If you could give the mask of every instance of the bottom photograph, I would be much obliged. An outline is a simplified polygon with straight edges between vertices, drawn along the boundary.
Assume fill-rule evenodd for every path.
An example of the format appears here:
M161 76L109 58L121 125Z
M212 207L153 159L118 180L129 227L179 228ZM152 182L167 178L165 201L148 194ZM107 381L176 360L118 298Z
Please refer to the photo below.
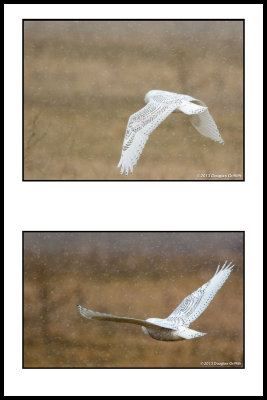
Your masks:
M23 231L23 356L23 368L229 368L244 368L244 247L245 233L240 231L179 231L173 232L167 231L81 231L50 231Z

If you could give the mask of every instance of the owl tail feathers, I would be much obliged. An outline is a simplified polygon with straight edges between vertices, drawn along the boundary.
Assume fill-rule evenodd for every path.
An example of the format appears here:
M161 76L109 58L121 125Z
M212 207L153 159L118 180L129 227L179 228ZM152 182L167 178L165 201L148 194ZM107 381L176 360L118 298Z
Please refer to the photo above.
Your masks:
M187 115L198 114L202 113L208 109L206 106L203 106L197 105L189 101L184 100L181 103L178 107L179 110Z
M177 331L178 331L179 336L183 338L184 339L191 339L199 337L206 335L206 333L199 332L188 328L183 326L180 326Z

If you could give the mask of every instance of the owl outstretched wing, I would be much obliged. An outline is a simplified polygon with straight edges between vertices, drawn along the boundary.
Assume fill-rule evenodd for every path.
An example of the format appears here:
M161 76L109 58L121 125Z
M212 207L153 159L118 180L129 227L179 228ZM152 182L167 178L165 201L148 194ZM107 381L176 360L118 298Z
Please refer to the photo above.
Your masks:
M202 101L195 99L194 100L195 102L206 108L207 109L203 112L198 114L194 114L190 116L190 121L196 130L202 135L222 144L224 144L224 142L222 138L215 122L209 112L207 107L206 106ZM195 103L190 103L193 104Z
M187 327L203 313L210 303L219 289L221 288L229 276L234 266L231 262L227 265L227 260L220 270L220 265L219 265L213 277L206 283L194 292L185 298L182 302L165 320L170 322L176 326L182 325Z
M122 148L121 158L117 167L121 167L121 175L125 170L125 174L128 175L128 171L133 172L133 168L136 164L152 131L156 129L160 124L164 120L177 108L177 103L173 102L168 104L154 101L150 101L148 104L129 118Z
M122 323L128 323L142 326L150 328L152 327L155 329L160 329L163 327L169 329L174 329L171 324L170 325L167 321L165 324L164 319L162 322L158 320L157 323L155 320L155 323L140 319L125 317L117 316L110 314L102 313L93 311L85 308L79 305L77 305L79 311L82 316L88 319L103 321L108 321Z

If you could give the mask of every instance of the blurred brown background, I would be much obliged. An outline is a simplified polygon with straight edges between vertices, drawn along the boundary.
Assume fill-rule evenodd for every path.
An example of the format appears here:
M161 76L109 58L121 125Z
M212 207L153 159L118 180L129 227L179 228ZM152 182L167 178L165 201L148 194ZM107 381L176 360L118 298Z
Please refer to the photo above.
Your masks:
M137 180L191 180L200 179L197 174L236 174L241 176L221 178L243 180L243 21L28 21L24 22L24 179L49 180ZM145 105L144 96L151 89L159 89L193 96L205 102L216 122L225 142L223 146L202 136L193 128L184 114L172 114L152 134L134 171L133 176L121 177L117 168L128 118Z
M243 234L239 232L96 232L55 232L51 233L25 232L24 237L24 367L201 367L201 362L236 362L243 366ZM151 317L165 318L179 305L184 298L210 279L214 274L218 264L223 264L225 260L232 260L236 265L231 275L205 311L190 327L209 334L201 338L176 342L161 342L144 335L139 326L109 322L91 321L82 318L75 305L79 304L97 311L145 319Z

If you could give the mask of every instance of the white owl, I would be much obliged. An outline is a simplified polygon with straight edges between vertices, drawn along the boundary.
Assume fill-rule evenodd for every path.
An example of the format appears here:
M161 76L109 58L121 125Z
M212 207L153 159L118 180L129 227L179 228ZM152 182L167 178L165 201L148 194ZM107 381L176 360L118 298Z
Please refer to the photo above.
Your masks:
M202 333L191 329L189 329L189 325L199 317L208 306L217 292L223 285L229 276L234 266L231 262L227 265L227 260L220 270L220 265L219 265L214 275L210 280L184 299L180 305L165 319L155 318L151 318L144 320L134 318L122 317L92 311L79 305L77 306L82 316L88 319L136 324L141 326L144 333L157 340L166 341L175 341L195 338L206 335L206 333Z
M193 126L203 135L213 140L223 144L224 142L214 121L210 114L206 105L201 101L187 95L158 90L150 90L145 96L145 101L147 105L137 112L130 116L128 123L122 148L122 152L118 167L121 167L121 174L125 173L127 176L129 170L133 173L133 167L135 166L150 135L159 125L166 118L173 112L182 112L190 116L190 120Z

